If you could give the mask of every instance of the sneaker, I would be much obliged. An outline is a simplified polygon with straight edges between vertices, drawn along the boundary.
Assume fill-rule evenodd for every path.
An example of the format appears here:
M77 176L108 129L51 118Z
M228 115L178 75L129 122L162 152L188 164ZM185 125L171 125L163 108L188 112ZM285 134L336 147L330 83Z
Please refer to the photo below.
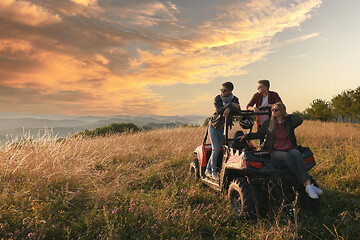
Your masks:
M318 196L319 195L320 195L324 192L319 188L317 187L312 184L313 189L314 189Z
M211 178L212 178L212 173L207 169L206 168L205 175L206 177Z
M219 181L220 177L218 173L215 171L214 173L213 171L212 177L215 181Z
M310 198L314 199L318 199L319 197L316 192L313 186L314 185L307 185L305 189L305 190L308 194Z

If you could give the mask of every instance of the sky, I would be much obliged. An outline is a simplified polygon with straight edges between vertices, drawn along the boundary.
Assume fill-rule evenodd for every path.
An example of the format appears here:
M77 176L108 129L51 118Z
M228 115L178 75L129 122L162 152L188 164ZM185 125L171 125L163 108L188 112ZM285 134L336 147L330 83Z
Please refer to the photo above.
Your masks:
M209 116L214 112L213 98L219 94L222 82L231 81L235 86L233 93L239 98L243 109L257 90L257 80L269 79L271 83L270 89L279 93L289 112L305 110L315 98L329 100L342 91L360 86L359 48L360 32L360 1L354 0L177 0L170 1L110 0L64 0L60 1L46 0L0 0L0 112L81 115L200 115Z

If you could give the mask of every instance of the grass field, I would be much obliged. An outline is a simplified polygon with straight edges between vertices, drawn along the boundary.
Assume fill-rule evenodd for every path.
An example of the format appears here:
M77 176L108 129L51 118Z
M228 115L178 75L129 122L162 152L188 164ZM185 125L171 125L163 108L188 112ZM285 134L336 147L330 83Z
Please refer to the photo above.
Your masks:
M0 238L9 239L178 239L360 239L360 124L327 123L307 121L297 129L298 143L312 148L318 165L310 172L324 191L321 201L321 206L318 213L297 209L295 218L280 215L275 212L255 223L235 218L232 214L226 195L216 192L205 186L188 179L188 165L194 158L193 149L202 142L206 127L189 127L159 130L94 138L72 138L62 142L56 142L44 139L40 142L24 142L20 144L8 144L0 149Z

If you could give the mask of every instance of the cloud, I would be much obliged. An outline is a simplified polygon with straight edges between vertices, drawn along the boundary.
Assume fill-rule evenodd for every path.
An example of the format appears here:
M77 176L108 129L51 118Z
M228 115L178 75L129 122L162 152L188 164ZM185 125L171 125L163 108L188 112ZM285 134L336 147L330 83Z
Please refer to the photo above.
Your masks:
M9 54L14 54L20 52L25 52L23 53L30 52L31 48L31 42L28 41L18 40L17 39L12 41L10 40L0 40L0 51L5 52L5 51L11 53Z
M161 23L174 23L178 21L175 15L179 13L177 6L169 1L164 3L157 1L149 1L136 3L136 1L123 1L119 4L114 3L110 6L105 3L104 5L108 7L107 9L107 13L110 14L111 21L115 21L120 24L124 24L127 26L148 27L159 25Z
M26 1L5 0L0 3L0 29L2 33L0 37L0 56L2 63L0 70L0 86L23 97L21 102L7 94L5 100L12 103L18 111L27 111L31 108L38 112L45 111L73 114L140 114L145 112L149 114L163 114L180 109L184 110L209 97L206 93L194 101L179 100L180 104L175 107L164 98L151 92L148 87L152 85L168 86L180 83L187 84L209 83L218 77L229 77L244 74L244 66L263 59L273 50L272 41L276 35L290 28L298 26L310 17L309 13L322 4L321 0L288 1L282 0L251 0L244 2L225 1L221 6L211 4L207 1L201 1L194 4L200 8L207 8L207 13L215 13L215 15L193 15L191 20L186 13L193 6L185 5L180 1L147 1L129 0L119 1L109 0L99 1L91 0L37 1L30 2ZM320 35L315 33L287 41L285 44L297 41L301 41Z
M122 77L112 73L109 69L104 66L109 62L106 58L98 54L84 59L78 59L74 56L46 51L36 52L28 45L16 44L20 46L16 48L12 45L2 48L8 51L19 51L25 49L15 59L8 58L6 62L5 68L1 68L0 73L1 79L0 84L9 94L3 96L3 102L7 102L10 104L2 106L2 111L11 110L26 111L30 108L35 109L35 111L57 113L58 109L69 114L117 114L120 112L133 115L141 111L142 108L149 109L149 113L157 111L165 103L161 103L156 99L147 91L142 89L142 86L127 77ZM16 100L10 100L16 96ZM151 107L152 103L157 104Z
M62 21L58 14L52 14L49 10L26 1L17 0L2 0L0 3L0 18L2 18L26 25L32 26L47 25Z
M291 39L285 41L285 44L292 44L298 42L305 41L312 38L317 37L320 35L320 32L314 32L316 33L309 34L302 36L301 36Z
M289 56L288 59L296 59L303 58L307 56L306 54L300 54L302 55Z
M214 20L203 23L198 29L196 34L187 38L185 36L174 44L170 44L171 48L164 48L158 53L154 54L150 51L138 51L138 58L133 61L130 66L139 73L142 79L150 83L163 84L207 82L216 77L221 76L231 76L241 74L244 66L260 60L271 51L270 41L276 34L293 27L298 26L310 16L306 14L321 4L320 0L310 0L297 4L293 4L286 8L282 8L270 1L256 1L251 1L247 4L241 3L230 4L223 7L222 11ZM316 33L295 40L297 41L304 40L320 33ZM276 1L282 3L287 1Z
M97 0L71 0L72 2L83 5L84 6L88 6L92 5L97 4Z

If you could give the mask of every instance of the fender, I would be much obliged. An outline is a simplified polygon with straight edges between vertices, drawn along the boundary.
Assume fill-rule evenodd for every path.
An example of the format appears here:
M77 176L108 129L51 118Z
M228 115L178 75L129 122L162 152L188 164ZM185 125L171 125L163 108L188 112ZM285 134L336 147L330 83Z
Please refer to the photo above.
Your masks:
M206 159L206 152L213 150L211 144L203 144L197 147L196 148L194 152L197 156L199 161L199 166L202 167L206 167L207 162Z

